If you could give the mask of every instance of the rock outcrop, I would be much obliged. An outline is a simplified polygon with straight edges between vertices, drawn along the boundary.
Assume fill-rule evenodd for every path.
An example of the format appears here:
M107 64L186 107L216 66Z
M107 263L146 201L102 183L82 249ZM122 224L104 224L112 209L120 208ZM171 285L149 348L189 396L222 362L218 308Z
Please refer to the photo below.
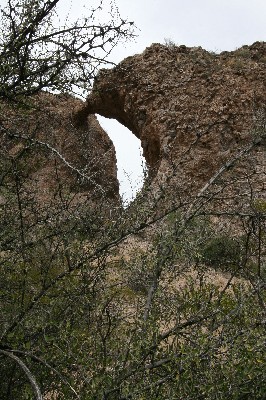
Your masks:
M266 42L257 42L250 46L245 46L233 52L210 53L200 48L190 48L183 46L153 44L142 53L126 59L113 69L100 71L95 81L93 90L86 103L68 96L59 96L43 93L33 97L28 105L17 107L4 103L0 103L2 158L23 153L29 154L25 177L36 189L36 196L43 202L57 196L63 186L65 192L73 193L76 199L88 198L95 202L119 204L119 186L116 174L116 160L114 147L110 139L100 126L94 114L97 113L109 118L114 118L127 127L140 139L149 170L150 194L154 198L165 197L171 202L182 201L196 195L219 169L237 156L239 152L256 142L256 146L234 166L233 178L235 183L227 197L235 198L252 186L252 197L265 197L265 146L261 144L261 133L265 131L266 111Z
M257 42L250 46L244 46L235 51L216 54L205 51L201 47L191 48L184 46L153 44L142 53L126 59L111 70L101 70L94 84L93 90L85 106L79 113L79 118L84 118L93 113L115 119L132 131L141 141L143 152L149 168L153 188L163 185L167 188L169 196L171 186L177 196L195 194L223 164L236 156L237 152L254 141L265 127L266 101L266 42ZM238 168L242 175L254 168L254 175L260 175L256 189L265 195L265 175L265 154L262 146L255 146L251 159L243 161Z
M9 168L8 164L20 163L21 180L27 192L31 192L33 198L41 204L49 204L56 199L62 202L72 199L72 203L84 201L94 204L104 202L112 206L120 204L119 191L119 184L117 178L116 158L114 146L106 133L100 126L95 116L91 114L78 129L73 123L73 112L82 106L82 102L70 96L42 93L28 99L28 103L18 106L1 102L0 107L1 129L1 162L6 162L3 170L12 171L13 166Z

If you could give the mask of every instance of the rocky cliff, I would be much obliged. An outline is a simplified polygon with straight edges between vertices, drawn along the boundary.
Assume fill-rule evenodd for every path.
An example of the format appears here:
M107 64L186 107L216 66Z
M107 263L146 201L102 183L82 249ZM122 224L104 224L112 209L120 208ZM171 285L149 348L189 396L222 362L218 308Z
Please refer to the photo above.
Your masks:
M229 160L235 157L240 150L251 144L265 127L266 97L266 42L257 42L250 46L244 46L232 52L223 52L219 54L210 53L200 47L190 48L183 46L153 44L142 53L126 59L111 70L101 70L95 82L93 90L78 117L82 120L92 113L97 113L109 118L114 118L131 130L141 141L144 155L148 165L153 188L164 186L169 195L171 187L177 197L194 194ZM258 196L265 195L265 153L260 145L254 147L251 158L243 160L234 172L238 171L248 182L248 172L253 171L252 176L256 176ZM236 186L237 194L243 185Z
M142 53L126 59L111 70L102 69L95 80L93 91L85 103L71 97L43 93L30 99L28 104L13 107L5 103L0 103L2 160L23 159L25 163L25 177L41 202L59 196L62 186L65 193L71 193L77 199L88 198L95 202L119 204L119 186L116 175L116 160L114 146L99 124L94 114L97 113L109 118L114 118L127 127L140 139L149 170L149 192L153 199L163 198L163 203L183 202L197 194L223 165L232 166L231 161L243 151L243 156L235 166L230 178L227 173L225 186L230 187L227 196L235 199L241 197L241 193L249 191L252 197L265 198L265 147L261 142L261 133L265 131L266 111L266 43L257 42L250 46L245 46L233 52L211 53L199 48L190 48L183 46L153 44ZM230 179L234 181L234 185L229 184ZM253 150L244 151L251 146Z
M120 204L119 193L119 184L117 178L116 159L114 146L106 133L100 126L95 116L91 114L79 128L74 126L72 118L74 110L82 106L82 102L70 96L42 93L31 98L27 99L27 103L11 105L3 101L0 105L1 131L1 153L2 171L4 175L14 174L14 167L19 168L21 184L27 192L30 191L35 200L42 204L53 202L56 198L59 202L70 201L76 203L82 200L95 203L104 202L114 205Z

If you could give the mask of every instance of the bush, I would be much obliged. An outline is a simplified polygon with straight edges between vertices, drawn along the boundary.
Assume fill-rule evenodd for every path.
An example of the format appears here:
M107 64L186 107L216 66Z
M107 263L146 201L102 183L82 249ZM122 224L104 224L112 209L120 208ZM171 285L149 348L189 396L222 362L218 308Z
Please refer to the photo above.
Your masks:
M236 239L226 236L222 236L211 239L203 249L202 252L202 258L204 263L208 265L213 267L217 267L228 270L231 266L232 267L238 266L241 260L241 248L239 243Z

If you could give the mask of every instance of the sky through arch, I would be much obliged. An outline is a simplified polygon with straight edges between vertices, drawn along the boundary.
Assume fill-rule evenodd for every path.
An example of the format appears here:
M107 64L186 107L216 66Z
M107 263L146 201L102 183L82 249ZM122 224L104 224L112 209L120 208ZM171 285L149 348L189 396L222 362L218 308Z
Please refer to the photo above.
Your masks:
M120 185L120 194L126 205L135 198L137 192L141 189L143 185L145 165L146 165L145 160L142 154L142 149L140 140L128 129L114 119L110 119L97 115L98 121L111 139L115 147L117 160L118 178Z

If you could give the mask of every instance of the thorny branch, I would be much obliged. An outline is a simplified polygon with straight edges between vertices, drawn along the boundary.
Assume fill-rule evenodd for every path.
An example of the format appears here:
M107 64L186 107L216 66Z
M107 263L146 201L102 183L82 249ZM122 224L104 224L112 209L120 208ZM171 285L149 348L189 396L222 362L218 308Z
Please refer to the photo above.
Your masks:
M55 28L53 26L59 25L56 21L56 7L59 0L38 2L31 0L26 2L9 0L7 6L1 9L2 13L2 33L0 39L0 97L16 102L20 96L28 96L43 90L57 90L82 94L81 90L89 91L91 80L96 74L99 66L110 63L108 57L119 40L132 38L134 35L132 30L133 24L122 19L117 11L111 10L112 18L108 23L93 23L101 9L101 5L92 10L90 16L76 22Z

